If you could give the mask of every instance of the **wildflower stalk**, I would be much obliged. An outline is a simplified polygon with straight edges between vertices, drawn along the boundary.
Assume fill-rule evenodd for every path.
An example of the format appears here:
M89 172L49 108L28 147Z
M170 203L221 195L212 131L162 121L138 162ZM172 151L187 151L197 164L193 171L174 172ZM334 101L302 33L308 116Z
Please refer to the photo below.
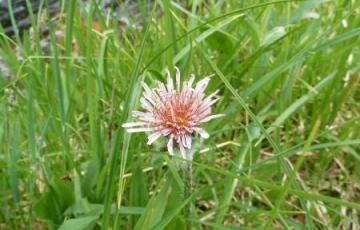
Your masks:
M192 166L191 162L187 161L184 164L183 170L184 190L184 200L191 196L192 192L193 181L192 180ZM186 230L190 230L192 229L191 214L191 200L186 206L184 211L185 223L185 228Z
M157 86L152 89L144 82L141 83L144 89L143 95L140 100L142 111L133 111L133 116L136 121L122 124L122 127L127 129L129 133L145 132L149 133L147 144L150 145L155 142L158 138L163 137L167 138L167 148L170 155L177 155L181 158L186 160L186 163L180 162L178 164L183 172L184 188L184 201L190 197L192 192L192 166L191 162L194 152L192 148L192 141L193 137L199 136L204 139L209 138L209 133L200 126L216 118L224 117L224 114L212 114L212 106L221 98L217 97L219 89L207 96L206 97L205 90L210 80L210 76L205 77L194 85L195 76L191 75L189 79L181 82L180 70L175 66L176 71L175 82L168 70L166 82L155 81ZM184 211L185 219L185 229L191 229L192 225L191 221L192 207L191 202L187 203Z

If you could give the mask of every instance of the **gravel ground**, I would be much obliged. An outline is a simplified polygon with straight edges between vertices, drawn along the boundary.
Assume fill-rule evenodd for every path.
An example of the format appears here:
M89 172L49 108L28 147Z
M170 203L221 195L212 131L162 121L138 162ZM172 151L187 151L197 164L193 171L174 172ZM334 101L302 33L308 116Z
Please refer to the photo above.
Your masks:
M129 20L128 16L135 18L136 23L140 22L140 16L136 1L123 1L125 4L120 4L115 0L104 0L99 7L105 11L111 12L111 15L118 18L119 22L127 26L133 27L137 26ZM31 21L25 0L13 0L11 7L13 12L20 38L24 32L31 31ZM16 36L16 32L12 26L8 2L7 0L0 0L0 24L7 36L12 37ZM7 66L6 61L0 54L0 76L7 80L11 80L11 72ZM56 0L48 0L48 7L47 7L49 15L53 17L59 12L61 8L60 1ZM40 9L40 0L30 0L31 8L34 14L38 13ZM44 36L41 45L45 53L47 53L49 44L47 36ZM89 8L89 0L83 0L81 3L79 0L78 4L85 4L85 9ZM42 29L45 35L48 30L45 25ZM21 52L16 52L20 55L21 55Z

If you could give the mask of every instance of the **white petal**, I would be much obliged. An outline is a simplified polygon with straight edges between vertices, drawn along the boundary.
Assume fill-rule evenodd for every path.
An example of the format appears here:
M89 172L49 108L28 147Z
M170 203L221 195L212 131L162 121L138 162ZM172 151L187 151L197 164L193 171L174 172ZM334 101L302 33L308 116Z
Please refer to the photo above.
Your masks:
M183 83L183 87L182 92L184 96L187 100L191 99L191 97L193 90L191 87L193 83L195 78L194 74L191 74L191 76L189 80L188 81L184 81Z
M153 110L153 106L143 97L140 99L141 105L143 108L144 109L148 111L152 111Z
M208 117L211 113L211 108L209 107L205 109L200 112L201 111L197 111L197 112L193 114L192 119L198 123L204 119L204 118Z
M158 100L158 95L152 91L148 85L143 81L142 80L141 84L144 90L143 95L143 96L149 100L149 101L154 102Z
M183 141L182 139L184 147L188 148L189 150L191 147L191 137L189 135L185 135L182 137Z
M142 128L135 128L127 129L127 132L131 133L142 132L150 132L154 130L153 128L144 127Z
M181 141L179 141L179 145L181 156L184 158L182 159L187 159L186 156L186 151Z
M142 126L148 124L145 122L128 122L130 123L126 123L122 124L123 129L124 128L127 128L139 126Z
M180 71L175 65L176 73L176 83L177 91L180 91L180 85L181 87L180 82Z
M209 98L210 99L218 94L219 90L216 90L216 91L209 95L206 99Z
M150 145L162 135L160 132L156 132L148 136L148 140L147 144Z
M143 81L141 81L141 85L142 85L145 91L151 93L151 91L148 85Z
M203 93L208 84L210 80L210 78L208 77L206 77L200 81L196 84L195 90L194 94L195 92L195 95L199 95Z
M171 132L173 130L166 128L161 128L160 131L163 136L168 136Z
M161 81L156 81L158 85L158 88L156 90L159 94L161 100L161 97L165 97L168 93L168 92L164 84L165 83L159 82Z
M206 108L210 107L214 104L219 100L220 100L220 98L216 98L216 99L208 101L203 101L203 103L200 108L199 111L204 110Z
M191 88L193 83L195 79L195 75L193 74L191 74L191 76L188 82L188 87Z
M141 121L145 121L144 122L157 124L161 123L161 121L156 119L157 118L151 117L141 117L137 118Z
M158 121L154 116L152 113L146 112L147 113L139 111L138 111L134 111L132 112L133 116L134 117L135 117L142 121L149 122L157 123Z
M196 109L201 101L200 98L196 97L192 97L191 100L192 98L192 103L190 107L190 109Z
M152 116L152 113L139 111L132 111L132 115L135 117L141 117Z
M195 115L197 116L200 121L202 119L211 113L211 106L216 103L219 99L220 98L218 98L211 101L203 101L201 105L198 108L194 114Z
M209 138L209 134L203 129L198 127L193 127L193 130L198 133L199 133L201 137L205 139Z
M215 98L217 99L211 100L210 103L209 101L207 105L210 106L212 106L214 104L219 100L221 99L219 98Z
M182 94L184 97L188 94L187 93L189 90L187 81L184 81L183 84L182 90Z
M170 155L174 155L173 148L173 136L171 135L168 142L167 147L168 151Z
M187 148L187 143L185 137L186 136L181 136L180 139L180 141L185 148Z
M169 93L171 93L174 89L173 79L171 77L169 70L167 70L167 88Z
M141 84L143 86L144 90L144 96L153 100L153 101L156 100L156 94L155 96L149 87L146 83L142 81Z
M156 98L154 98L154 95L150 96L146 93L144 91L143 95L143 99L144 98L148 101L153 105L156 105L156 102L153 100L156 100Z
M202 123L207 122L213 119L225 116L225 114L215 114L217 115L213 115L203 118L205 119L200 120L199 123Z

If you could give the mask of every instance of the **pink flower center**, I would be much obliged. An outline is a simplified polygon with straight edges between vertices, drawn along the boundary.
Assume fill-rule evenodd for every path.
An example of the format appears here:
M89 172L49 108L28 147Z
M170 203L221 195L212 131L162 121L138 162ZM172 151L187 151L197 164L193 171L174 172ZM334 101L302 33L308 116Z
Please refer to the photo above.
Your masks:
M171 134L177 135L182 134L189 133L189 128L191 128L190 121L191 121L189 112L188 110L190 106L189 103L185 103L178 101L172 100L165 103L169 105L171 104L171 106L168 106L164 105L155 110L155 113L161 122L160 127L161 130L169 130Z

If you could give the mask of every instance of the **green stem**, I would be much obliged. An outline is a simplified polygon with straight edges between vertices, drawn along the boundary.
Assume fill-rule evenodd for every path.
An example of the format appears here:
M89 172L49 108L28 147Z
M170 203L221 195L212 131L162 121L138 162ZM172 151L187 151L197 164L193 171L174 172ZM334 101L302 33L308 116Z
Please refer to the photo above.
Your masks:
M184 169L183 167L184 187L184 200L191 196L192 190L192 166L191 162L185 162ZM191 202L190 202L186 205L184 214L185 220L185 228L186 230L190 230L192 229L191 214Z

